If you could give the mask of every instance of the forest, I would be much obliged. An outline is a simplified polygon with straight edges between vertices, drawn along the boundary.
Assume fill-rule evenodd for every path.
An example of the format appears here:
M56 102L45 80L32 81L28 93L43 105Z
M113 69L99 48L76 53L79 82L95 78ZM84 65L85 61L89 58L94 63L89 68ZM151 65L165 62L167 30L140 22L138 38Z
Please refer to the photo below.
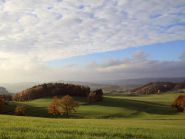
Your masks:
M28 89L22 91L15 94L16 95L12 98L16 101L26 101L35 99L40 98L46 97L61 96L67 95L74 96L82 97L86 97L88 96L90 92L90 88L86 86L70 84L60 83L47 83L39 85L38 85Z

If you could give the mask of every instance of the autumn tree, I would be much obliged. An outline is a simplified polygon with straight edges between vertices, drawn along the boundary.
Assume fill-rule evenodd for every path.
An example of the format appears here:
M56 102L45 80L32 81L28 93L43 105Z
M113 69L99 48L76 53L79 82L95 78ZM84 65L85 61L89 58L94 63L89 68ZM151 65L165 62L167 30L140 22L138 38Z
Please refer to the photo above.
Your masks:
M185 111L185 95L182 95L178 96L175 100L172 105L172 107L174 107L180 112L181 112Z
M5 102L5 101L3 97L0 97L0 113L4 112L3 111L3 109Z
M77 107L79 107L78 101L77 103L71 96L67 95L65 96L61 99L60 99L56 97L54 97L52 102L48 107L48 113L55 115L63 115L68 117L70 113L75 112Z
M23 106L17 106L15 109L15 115L20 116L24 116L25 114L25 107Z
M59 105L60 103L60 99L56 97L54 97L51 103L48 107L48 113L55 115L59 115L60 113Z

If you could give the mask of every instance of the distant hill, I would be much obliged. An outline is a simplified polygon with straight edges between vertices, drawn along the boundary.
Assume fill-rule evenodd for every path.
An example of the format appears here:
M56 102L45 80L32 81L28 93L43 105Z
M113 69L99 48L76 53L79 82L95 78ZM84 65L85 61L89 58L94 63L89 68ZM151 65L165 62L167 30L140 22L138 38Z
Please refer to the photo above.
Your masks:
M183 82L174 83L172 82L152 82L137 88L133 89L131 89L131 91L132 93L137 95L150 94L155 94L163 92L166 92L172 90L184 89L185 87L185 81Z
M115 80L105 81L104 83L115 85L116 85L123 89L130 89L138 87L146 84L152 82L171 82L175 83L177 82L181 82L185 81L185 77L178 77L164 78L160 77L162 78L145 78L131 79L127 79Z
M0 88L0 95L4 95L5 93L5 95L10 93L5 89L7 88L1 87Z
M31 87L39 83L29 82L21 82L19 83L8 83L0 84L0 86L3 86L9 91L7 92L16 93L26 89Z
M88 82L74 81L63 81L61 80L57 82L62 83L67 83L79 85L89 86L92 90L99 89L100 88L104 90L115 89L119 89L120 87L121 86L111 84L101 83L96 83Z
M105 91L117 91L131 89L138 87L139 87L146 84L150 82L180 82L185 81L185 77L175 77L173 78L149 78L131 79L114 80L98 81L91 82L73 81L64 81L62 80L58 81L54 81L52 82L64 83L68 83L81 85L88 86L93 90L100 88L101 88ZM22 82L18 83L12 83L0 84L0 86L6 87L5 88L9 91L7 92L16 93L26 89L38 84L40 84L37 82Z

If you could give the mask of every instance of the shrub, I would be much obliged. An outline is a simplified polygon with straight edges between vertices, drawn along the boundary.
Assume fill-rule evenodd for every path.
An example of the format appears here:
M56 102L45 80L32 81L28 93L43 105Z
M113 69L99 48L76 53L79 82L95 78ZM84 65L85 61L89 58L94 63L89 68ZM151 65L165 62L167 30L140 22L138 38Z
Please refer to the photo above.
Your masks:
M60 99L56 97L54 97L52 102L48 107L48 113L55 115L64 115L68 117L70 113L75 112L77 107L79 107L79 106L78 102L74 101L74 100L71 96L67 95L65 96L61 99Z
M178 96L175 100L172 105L172 107L174 107L180 112L181 112L185 111L185 95L182 95Z
M15 109L15 115L20 116L24 116L25 114L25 107L23 106L17 106Z

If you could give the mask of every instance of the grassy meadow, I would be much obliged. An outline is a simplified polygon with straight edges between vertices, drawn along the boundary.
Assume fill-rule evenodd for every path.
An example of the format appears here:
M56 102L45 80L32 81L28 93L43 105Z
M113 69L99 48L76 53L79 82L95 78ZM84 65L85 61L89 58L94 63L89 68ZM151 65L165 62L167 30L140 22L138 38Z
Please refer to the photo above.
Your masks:
M47 113L47 107L51 100L50 98L39 99L27 102L20 102L16 104L18 102L11 102L7 105L7 109L6 113L12 114L14 107L19 104L24 105L27 109L26 111L27 117L4 115L0 115L0 138L69 138L88 138L110 138L108 139L117 138L141 138L149 139L147 138L164 139L181 139L185 138L185 113L177 113L175 109L170 106L173 101L179 94L171 92L166 94L143 96L105 96L103 102L99 102L94 104L88 104L85 99L79 98L74 98L80 102L80 106L77 111L78 112L72 114L70 118L56 117L52 116Z
M9 116L0 116L1 119L0 124L0 138L31 138L35 139L44 138L50 138L54 139L56 138L60 139L63 138L68 139L75 138L80 139L84 138L88 139L90 138L95 139L104 138L109 139L118 138L123 138L127 139L134 138L142 138L149 139L147 138L166 139L174 139L178 138L180 139L185 137L185 120L158 120L152 119L154 120L130 119L111 119L113 120L107 119L62 119L40 118L25 117Z

